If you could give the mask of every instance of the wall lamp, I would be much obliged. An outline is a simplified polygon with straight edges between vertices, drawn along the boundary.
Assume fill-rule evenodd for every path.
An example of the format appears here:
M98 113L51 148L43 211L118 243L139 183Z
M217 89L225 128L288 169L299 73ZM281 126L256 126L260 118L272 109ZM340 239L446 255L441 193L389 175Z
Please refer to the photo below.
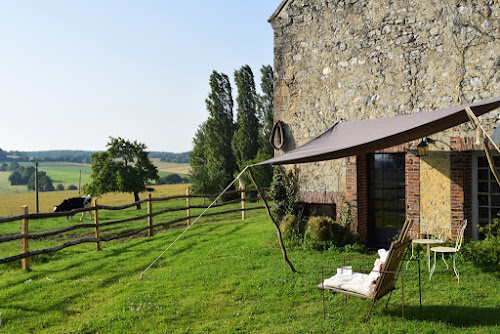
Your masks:
M419 157L423 157L428 155L429 151L428 141L427 143L428 138L424 138L417 146L418 154Z
M451 146L441 140L436 140L429 137L425 137L417 146L418 154L419 157L427 156L429 153L429 144L433 145L439 149L443 150L444 148L445 147L440 147L435 143L440 143L446 146L451 150Z

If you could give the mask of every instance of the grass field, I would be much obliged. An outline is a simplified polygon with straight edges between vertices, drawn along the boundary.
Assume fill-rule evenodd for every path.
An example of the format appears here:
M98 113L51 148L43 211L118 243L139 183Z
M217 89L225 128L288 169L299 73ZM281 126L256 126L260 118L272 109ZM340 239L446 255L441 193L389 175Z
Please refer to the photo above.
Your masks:
M95 251L94 245L88 244L65 249L53 255L32 259L32 271L22 272L18 263L3 265L0 274L1 333L313 333L500 333L500 289L498 272L483 271L466 262L458 261L461 280L459 285L452 271L439 267L430 282L423 268L423 307L419 310L418 299L417 271L414 264L405 274L405 304L406 324L401 323L401 290L395 290L388 308L384 308L386 298L377 305L369 322L365 325L362 321L370 303L353 297L344 305L343 295L326 295L327 319L323 321L321 295L315 287L320 281L320 265L340 265L343 254L335 251L321 252L298 250L289 251L289 257L299 272L294 274L283 261L280 250L276 246L273 226L262 211L250 213L247 220L234 219L195 225L139 280L139 275L183 230L177 229L163 231L150 238L138 238L103 244L101 251ZM365 266L371 268L372 262Z
M20 215L22 205L27 205L30 213L35 213L35 192L25 193L0 195L0 217ZM62 202L65 198L81 196L76 189L75 191L63 191L43 192L39 193L39 212L52 212L54 206ZM164 185L152 186L155 191L151 193L153 197L170 196L180 194L185 194L185 190L191 184L178 184L176 185ZM103 195L99 200L99 204L108 205L121 205L134 202L133 194L127 193L111 193ZM139 198L144 199L147 195L147 193L141 193Z
M40 165L39 170L47 173L47 175L53 180L54 187L59 184L63 185L65 189L70 185L79 186L81 171L81 184L82 186L91 181L91 170L89 164L61 162L42 162ZM178 174L184 177L188 176L190 165L186 164L172 163L162 162L158 159L152 159L159 172L159 177L164 177L173 174ZM12 172L0 172L0 205L1 207L2 200L1 196L5 194L18 194L35 193L32 191L28 190L26 185L18 186L11 186L8 178ZM33 165L27 162L19 164L23 166L31 166Z

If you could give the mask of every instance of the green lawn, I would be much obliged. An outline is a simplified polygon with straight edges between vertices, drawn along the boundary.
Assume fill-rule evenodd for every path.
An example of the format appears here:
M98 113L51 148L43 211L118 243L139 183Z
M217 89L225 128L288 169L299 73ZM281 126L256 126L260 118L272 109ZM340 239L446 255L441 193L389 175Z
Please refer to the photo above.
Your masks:
M151 238L138 238L117 242L103 243L101 251L95 251L92 244L68 248L57 253L32 259L32 272L21 272L18 263L3 265L0 275L0 332L5 333L306 333L500 333L500 288L498 272L483 272L472 264L458 261L462 282L458 284L452 271L446 271L441 264L430 282L422 263L423 307L419 310L416 264L405 273L405 300L406 324L402 324L400 290L395 292L387 309L384 308L385 299L378 304L368 324L361 323L370 303L352 297L346 305L341 295L327 295L327 319L323 322L321 296L315 287L320 281L320 265L339 265L343 254L334 252L290 251L288 256L299 272L293 274L282 259L281 253L276 244L273 226L262 211L249 213L250 218L244 221L239 219L194 225L139 281L139 274L182 232L180 228L160 232Z
M11 174L11 172L6 172L0 171L0 195L3 194L28 193L27 185L11 186L9 181L8 178Z
M91 170L89 164L64 162L63 162L40 162L39 171L46 172L48 176L52 179L54 187L61 183L66 189L70 184L78 187L80 179L80 170L81 172L81 186L91 182ZM0 194L27 193L29 192L26 185L16 186L11 186L8 178L11 173L10 171L6 172L0 172ZM165 177L174 173L166 171L159 171L158 173L159 177ZM173 171L177 165L180 170L185 164L175 164L171 163ZM26 167L33 166L33 163L23 162L19 164ZM182 177L187 177L187 175L179 174Z

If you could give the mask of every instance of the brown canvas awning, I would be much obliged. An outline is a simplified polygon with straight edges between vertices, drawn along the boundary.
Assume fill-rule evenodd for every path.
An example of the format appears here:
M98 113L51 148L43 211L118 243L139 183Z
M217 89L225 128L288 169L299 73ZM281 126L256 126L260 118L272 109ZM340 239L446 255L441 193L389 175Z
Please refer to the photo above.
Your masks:
M282 155L266 160L255 165L273 164L277 165L303 163L335 159L339 158L367 153L397 145L437 133L469 121L465 108L470 107L477 117L500 107L500 98L476 102L471 104L453 107L427 112L377 119L343 122L339 122L318 137L299 147Z

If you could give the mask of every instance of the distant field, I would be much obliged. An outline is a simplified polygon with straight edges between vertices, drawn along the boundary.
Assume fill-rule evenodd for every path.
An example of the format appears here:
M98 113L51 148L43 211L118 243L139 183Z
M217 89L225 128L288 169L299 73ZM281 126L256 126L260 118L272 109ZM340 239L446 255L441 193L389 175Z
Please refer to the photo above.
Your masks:
M179 163L161 162L160 159L154 158L155 159L151 159L160 172L188 175L190 174L189 169L190 171L190 164L186 163Z
M48 173L47 174L52 180L55 188L58 184L62 184L66 188L70 185L75 185L77 188L79 184L80 172L81 170L81 184L82 186L91 181L90 177L91 173L90 165L81 163L57 162L41 162L38 170ZM171 174L180 174L185 177L189 174L190 164L184 164L161 162L160 159L152 159L155 165L158 168L160 177L164 177ZM19 186L11 186L8 178L11 172L0 172L0 196L4 194L25 194L30 192L25 185ZM32 164L27 162L19 164L23 166L32 166ZM0 198L0 207L2 202Z
M28 205L30 214L35 212L35 194L33 191L28 193L8 194L0 195L0 217L11 216L21 214L21 206ZM62 202L65 198L81 196L77 191L55 191L51 192L45 192L39 193L39 212L53 212L53 206ZM108 205L121 205L134 202L134 196L130 193L112 193L104 195L98 199L99 204ZM153 197L171 196L175 195L185 194L185 190L191 184L178 184L176 185L164 185L152 186L155 190L152 194ZM147 193L141 193L139 198L144 199L147 195Z
M9 181L8 178L10 176L11 172L0 172L0 194L9 194L24 193L28 192L27 187L23 185L24 186L11 186ZM2 201L0 199L0 207L1 205Z

